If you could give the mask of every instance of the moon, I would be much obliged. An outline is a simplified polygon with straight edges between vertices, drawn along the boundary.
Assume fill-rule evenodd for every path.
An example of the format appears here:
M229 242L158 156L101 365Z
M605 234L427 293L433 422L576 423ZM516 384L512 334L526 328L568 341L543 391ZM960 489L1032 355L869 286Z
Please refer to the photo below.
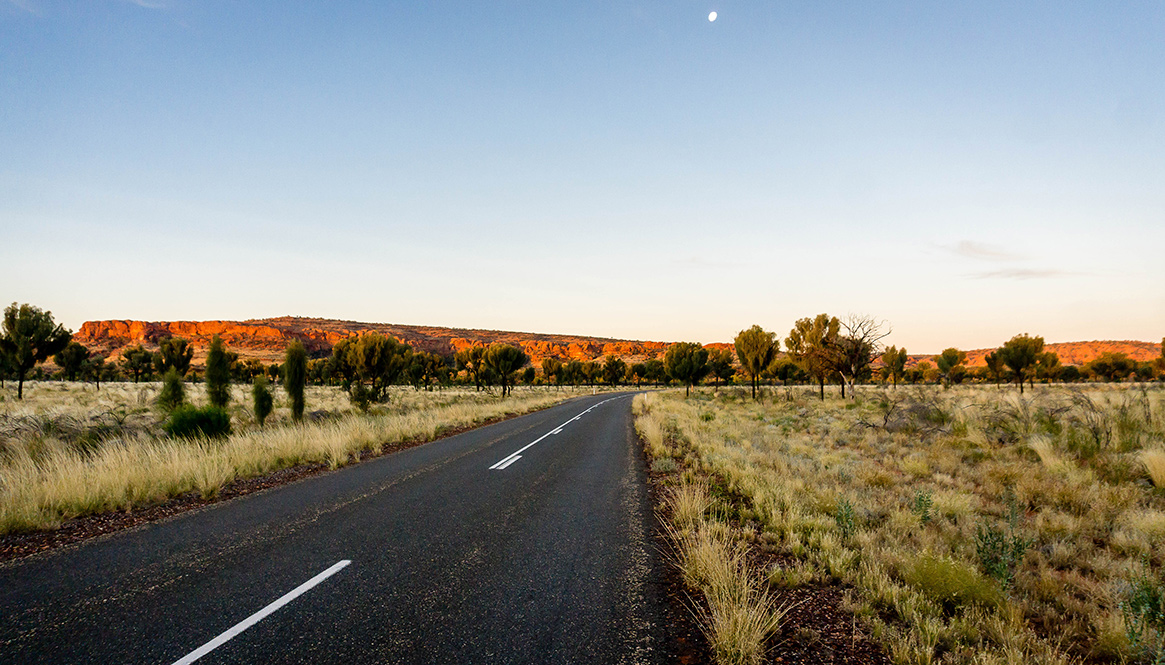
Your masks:
M717 12L713 11L709 13L708 17L708 21L710 22L714 22L717 18Z

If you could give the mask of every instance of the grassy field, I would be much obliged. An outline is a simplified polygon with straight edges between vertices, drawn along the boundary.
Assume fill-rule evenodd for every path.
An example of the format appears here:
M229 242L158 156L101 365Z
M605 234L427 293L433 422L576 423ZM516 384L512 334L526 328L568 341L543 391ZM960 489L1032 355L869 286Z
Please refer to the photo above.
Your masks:
M51 528L72 517L155 504L191 491L210 498L235 479L258 476L304 463L326 463L334 467L347 464L363 451L381 452L385 446L437 437L443 432L547 406L583 393L549 388L518 388L507 398L469 388L426 392L401 387L392 390L389 401L364 414L352 408L340 388L307 387L307 417L301 426L291 422L284 392L276 393L276 410L262 429L253 418L249 386L234 386L230 407L234 433L224 440L169 439L159 427L165 416L154 404L160 383L115 383L96 388L76 383L48 382L26 384L24 401L16 401L14 386L0 388L0 534ZM202 386L188 386L188 395L197 406L206 403Z
M782 590L809 585L838 585L846 590L847 607L896 663L1165 663L1165 392L1159 384L1140 386L1037 387L1022 397L1015 390L992 387L860 388L857 400L819 399L803 388L779 389L755 404L743 390L648 394L636 398L637 426L658 471L673 472L669 509L685 577L708 598L704 621L719 662L756 662L779 633Z

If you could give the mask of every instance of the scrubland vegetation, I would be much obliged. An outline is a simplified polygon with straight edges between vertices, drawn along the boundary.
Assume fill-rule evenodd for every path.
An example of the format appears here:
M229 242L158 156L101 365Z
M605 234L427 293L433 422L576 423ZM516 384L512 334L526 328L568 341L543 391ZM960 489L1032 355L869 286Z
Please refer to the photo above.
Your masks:
M26 384L24 400L16 400L14 387L0 388L0 534L50 528L72 517L155 504L191 491L210 498L234 480L261 475L305 463L325 463L335 468L348 463L365 450L374 453L404 442L437 438L442 432L544 407L572 396L568 393L544 389L521 389L504 400L499 395L470 388L428 392L399 386L386 388L387 402L364 411L354 407L341 388L308 386L304 398L312 410L301 423L294 422L293 401L282 389L274 393L274 409L262 427L255 416L253 392L249 386L228 386L225 412L233 425L231 434L220 438L169 436L162 431L169 418L156 400L163 387L157 383L115 383L96 388L66 381ZM206 390L188 390L189 407L207 408Z
M704 623L719 663L758 662L765 647L781 639L782 600L806 585L839 585L865 632L883 645L895 663L1163 663L1165 653L1165 386L1145 385L1039 386L1025 393L994 387L859 387L855 400L820 399L816 389L778 388L753 401L745 388L647 394L635 397L636 424L657 472L665 472L672 487L667 509L685 578L705 595Z

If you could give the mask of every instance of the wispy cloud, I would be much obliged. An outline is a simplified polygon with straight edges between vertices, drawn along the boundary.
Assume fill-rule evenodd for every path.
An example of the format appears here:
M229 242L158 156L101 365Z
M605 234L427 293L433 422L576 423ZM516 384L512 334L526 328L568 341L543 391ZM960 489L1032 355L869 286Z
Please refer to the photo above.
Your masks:
M954 245L944 246L945 249L961 257L981 260L998 261L1010 261L1023 260L1023 256L994 245L967 240L963 240Z
M143 8L152 9L166 9L166 3L161 1L141 0L125 0L125 1Z
M1046 279L1077 276L1083 273L1053 269L1007 269L974 273L969 276L979 279L1002 279L1019 280Z

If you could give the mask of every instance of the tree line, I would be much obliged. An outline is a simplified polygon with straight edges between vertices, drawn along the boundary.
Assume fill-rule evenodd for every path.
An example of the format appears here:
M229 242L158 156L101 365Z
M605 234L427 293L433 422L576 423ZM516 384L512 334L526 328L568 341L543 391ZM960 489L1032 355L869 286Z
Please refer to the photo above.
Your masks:
M416 349L390 336L369 332L339 341L326 357L309 358L301 343L294 342L295 360L266 364L228 350L216 336L203 374L191 371L194 348L188 340L178 337L161 338L156 352L139 345L123 350L116 364L72 340L71 332L53 321L52 313L31 305L13 303L5 309L0 344L0 381L16 380L18 400L23 398L23 382L30 376L43 378L39 365L51 357L60 369L60 378L100 383L117 380L147 381L157 375L170 387L189 381L220 385L252 383L257 396L272 383L340 385L361 410L386 399L390 385L405 384L424 391L463 382L484 391L498 387L505 397L517 383L565 386L680 384L688 391L700 383L731 383L740 371L755 397L760 384L814 384L823 400L827 384L838 383L842 396L852 396L855 384L879 380L897 386L899 382L951 385L969 381L1017 384L1021 393L1026 382L1151 380L1165 377L1165 338L1162 345L1162 356L1151 362L1138 362L1121 353L1105 353L1081 367L1062 365L1057 355L1045 349L1044 338L1021 333L985 356L985 367L968 368L964 351L952 347L909 368L907 349L881 345L891 331L887 324L865 314L841 318L824 314L797 320L784 340L757 325L736 334L731 349L707 348L696 342L671 343L661 357L631 364L613 355L595 361L542 359L540 375L522 348L506 344L475 344L446 356Z

